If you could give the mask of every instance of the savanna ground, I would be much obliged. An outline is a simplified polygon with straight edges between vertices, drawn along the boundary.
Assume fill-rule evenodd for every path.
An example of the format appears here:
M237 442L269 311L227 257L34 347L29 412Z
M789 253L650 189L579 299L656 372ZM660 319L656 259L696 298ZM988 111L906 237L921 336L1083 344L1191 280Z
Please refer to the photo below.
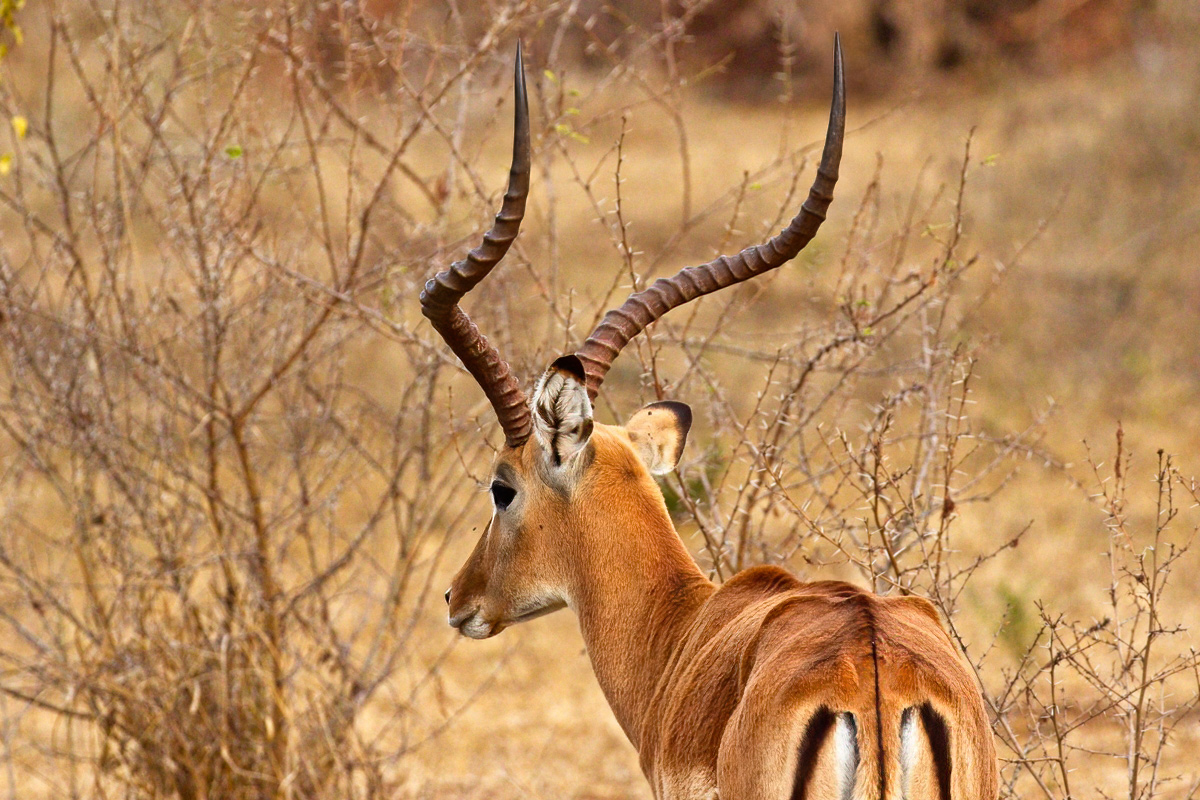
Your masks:
M511 148L511 61L517 37L525 40L534 127L534 189L518 246L465 305L526 379L579 342L632 285L765 238L799 207L825 125L832 28L846 38L850 129L831 219L794 265L664 318L617 362L598 404L599 419L614 422L656 396L688 401L697 415L682 467L663 484L683 538L714 576L762 562L935 598L976 666L993 715L1008 797L1194 798L1200 781L1195 532L1200 406L1200 12L1193 3L1035 3L962 33L947 2L905 17L887 3L848 3L840 13L739 4L727 21L705 4L664 5L646 18L590 3L497 3L484 10L429 4L1 3L0 342L4 397L0 404L0 787L11 797L648 797L636 760L597 690L573 618L562 612L482 643L455 640L440 595L489 514L483 487L499 434L484 400L416 310L423 280L471 247L499 201ZM732 36L755 9L771 21L765 40Z

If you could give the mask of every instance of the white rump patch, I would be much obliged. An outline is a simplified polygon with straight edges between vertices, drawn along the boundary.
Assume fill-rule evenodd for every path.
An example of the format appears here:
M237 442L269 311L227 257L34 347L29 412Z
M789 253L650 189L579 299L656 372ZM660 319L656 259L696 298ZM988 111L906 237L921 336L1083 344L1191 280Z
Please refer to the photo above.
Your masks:
M911 707L904 710L901 717L900 732L900 779L902 796L906 797L909 795L912 779L915 771L917 755L917 737L916 710Z
M852 714L845 712L838 714L833 736L835 760L837 767L837 775L838 797L842 800L852 800L859 759L857 740L857 727Z

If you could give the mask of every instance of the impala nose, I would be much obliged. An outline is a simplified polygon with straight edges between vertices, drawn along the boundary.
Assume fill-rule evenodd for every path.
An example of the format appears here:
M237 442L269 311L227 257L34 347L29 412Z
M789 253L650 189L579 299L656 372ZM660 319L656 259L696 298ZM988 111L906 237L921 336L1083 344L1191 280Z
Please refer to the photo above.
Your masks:
M444 595L446 603L449 607L451 595L451 590L447 589Z

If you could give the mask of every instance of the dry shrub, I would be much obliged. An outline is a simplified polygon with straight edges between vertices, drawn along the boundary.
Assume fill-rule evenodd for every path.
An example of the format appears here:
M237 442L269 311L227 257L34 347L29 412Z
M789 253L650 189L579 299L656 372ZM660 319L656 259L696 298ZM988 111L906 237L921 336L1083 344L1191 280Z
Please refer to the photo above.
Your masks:
M470 310L526 377L581 337L614 297L691 257L765 238L798 204L813 146L784 141L771 159L695 208L693 139L680 97L701 75L672 59L686 28L624 26L603 70L581 83L566 52L571 37L591 34L575 5L511 3L490 6L486 24L452 6L448 15L396 17L387 28L355 4L259 5L249 12L214 3L32 8L21 18L31 41L3 63L0 111L28 122L10 137L12 173L0 184L0 323L3 532L0 536L0 709L9 786L91 797L376 797L441 786L418 769L430 741L447 748L463 704L445 700L442 669L451 637L423 638L452 533L481 517L469 484L482 476L496 435L484 402L414 311L421 281L462 250L494 208L508 124L511 40L530 37L538 206L499 279L483 284ZM1157 513L1131 516L1125 488L1131 466L1121 451L1097 499L1108 519L1105 617L1082 621L1047 599L1033 620L1019 601L998 621L964 599L1002 593L988 570L1019 548L1024 520L998 541L967 530L1021 467L1069 484L1068 472L1041 442L1049 411L1008 432L972 408L972 377L987 340L976 313L1041 232L1000 258L972 253L966 214L971 173L989 164L967 148L955 180L890 201L883 161L859 198L838 193L848 229L827 229L790 271L697 303L656 324L613 369L598 402L605 419L662 396L688 399L702 420L690 458L663 488L682 531L717 578L756 563L783 563L808 576L850 576L882 592L918 592L936 601L980 674L1002 747L1008 796L1070 797L1092 789L1127 798L1193 796L1196 778L1174 738L1197 704L1196 656L1184 647L1169 578L1190 554L1177 498L1197 491L1164 456L1157 469ZM680 177L679 217L647 231L630 224L626 136L639 112ZM573 264L601 262L606 245L619 271L585 274Z
M394 101L402 125L380 140L334 124L336 107L291 47L294 18L166 7L43 9L26 17L34 47L47 52L38 84L5 80L5 118L28 114L11 175L0 189L6 220L0 263L5 441L4 535L0 541L5 631L3 659L11 764L42 773L49 791L179 798L380 795L385 789L383 766L439 727L399 711L367 732L355 727L363 708L384 684L401 710L433 690L438 654L417 654L411 640L445 547L444 529L459 517L460 460L476 461L483 443L470 437L458 453L435 441L470 422L428 422L452 362L381 309L345 311L350 298L378 296L381 285L412 295L416 278L398 264L427 262L440 229L421 226L390 190L404 178L407 142L430 125L416 110L428 97L420 92ZM380 340L396 342L402 385L372 386L358 378L356 364L379 353ZM383 751L373 741L380 728L402 730Z
M1200 788L1194 757L1195 737L1185 729L1200 704L1200 661L1173 606L1176 571L1186 570L1197 527L1179 519L1182 509L1195 509L1200 496L1200 484L1179 472L1170 456L1159 450L1153 477L1153 513L1135 522L1131 517L1128 484L1133 457L1124 449L1123 432L1118 427L1111 471L1089 456L1095 480L1094 500L1104 513L1107 609L1100 619L1078 620L1044 602L1037 604L1040 627L1016 665L1006 665L990 697L1000 739L1010 750L1011 765L1006 787L1013 796L1071 797L1086 791L1116 798L1194 797Z

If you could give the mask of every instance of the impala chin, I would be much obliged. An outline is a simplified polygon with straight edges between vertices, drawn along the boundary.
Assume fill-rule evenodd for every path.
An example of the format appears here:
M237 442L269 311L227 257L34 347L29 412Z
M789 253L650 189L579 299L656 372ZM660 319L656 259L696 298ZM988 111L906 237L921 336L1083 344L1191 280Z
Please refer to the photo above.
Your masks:
M499 633L505 626L501 624L489 622L477 611L473 611L468 614L449 617L449 624L465 637L478 640L486 639Z
M529 621L565 608L567 604L563 599L556 597L547 597L528 603L497 621L489 621L478 609L449 616L448 623L463 635L473 639L485 639L496 635L508 627Z

